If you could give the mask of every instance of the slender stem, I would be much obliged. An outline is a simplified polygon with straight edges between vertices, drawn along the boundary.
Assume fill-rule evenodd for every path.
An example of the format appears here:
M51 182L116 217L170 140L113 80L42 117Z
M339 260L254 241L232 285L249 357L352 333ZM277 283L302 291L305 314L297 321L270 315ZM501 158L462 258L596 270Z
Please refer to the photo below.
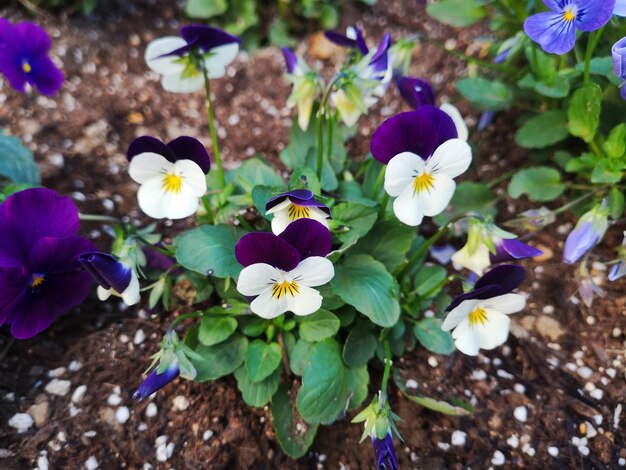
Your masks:
M248 230L248 231L253 232L255 231L254 227L252 227L248 221L241 215L237 215L237 220L240 222L241 226Z
M376 180L370 197L371 199L375 199L382 184L383 183L386 169L386 166L382 166L380 170Z
M323 112L318 112L316 118L316 134L317 156L317 175L321 183L322 178L323 158L323 135L322 128Z
M604 31L605 26L599 29L599 30L591 32L588 39L586 51L585 55L584 80L584 84L588 84L590 81L590 64L592 57L594 51Z
M392 357L389 342L386 338L383 343L385 351L385 367L381 384L381 393L386 403L388 382L392 363Z
M330 165L332 162L333 140L333 133L335 122L335 116L330 114L330 109L327 102L326 106L327 124L327 159Z
M192 318L198 318L204 316L204 313L201 311L194 311L196 312L192 312L184 314L183 314L173 320L171 324L168 327L168 332L173 330L176 325L182 321Z
M89 214L79 213L79 217L81 221L92 221L109 222L121 224L124 223L120 219L112 216Z
M573 207L594 195L598 192L605 188L596 188L596 189L586 193L574 200L558 208L553 211L554 214L558 214L567 210Z
M216 162L220 186L223 190L226 185L217 135L212 101L211 97L210 82L205 64L202 60L200 60L205 86L207 117L212 141L214 157Z
M511 176L517 172L517 170L512 170L501 175L487 183L487 188L491 188L511 177Z
M283 367L287 376L291 376L291 370L290 372L289 362L288 358L285 344L283 336L282 331L279 331L277 337L281 350L281 354Z
M159 253L170 257L174 255L172 253L166 249L159 247L152 243L148 241L144 238L140 236L135 236L136 239L140 241L148 248Z
M379 214L379 220L382 220L385 214L387 205L390 199L389 194L385 192L383 198L380 205Z

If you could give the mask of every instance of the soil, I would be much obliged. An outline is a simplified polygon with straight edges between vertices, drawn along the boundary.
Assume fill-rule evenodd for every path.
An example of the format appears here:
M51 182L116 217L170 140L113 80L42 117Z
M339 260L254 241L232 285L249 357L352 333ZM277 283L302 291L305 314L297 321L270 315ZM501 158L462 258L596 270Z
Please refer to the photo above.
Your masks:
M268 408L254 409L243 403L233 377L202 385L178 379L146 402L134 403L131 397L173 314L150 315L140 308L123 309L117 302L99 303L94 297L33 340L12 342L6 329L0 330L0 468L82 468L95 462L103 469L298 468L375 468L369 443L359 444L361 428L349 423L351 417L321 428L311 451L297 462L283 455L274 437ZM531 242L546 251L544 258L525 263L530 275L521 290L529 296L526 310L515 316L513 333L505 346L474 358L458 354L442 358L419 348L395 363L405 384L435 398L461 397L475 405L475 413L465 417L444 416L417 406L392 388L392 408L404 419L397 427L406 441L395 446L401 468L596 468L617 468L626 462L624 428L626 300L623 280L610 284L604 282L610 250L602 251L594 258L593 273L607 293L587 309L578 298L573 268L561 263L562 240L573 222L567 218L535 235ZM67 80L62 92L53 99L18 94L5 85L0 91L0 126L23 138L36 155L45 185L73 197L82 212L110 214L147 223L136 204L136 186L126 174L125 149L134 136L149 134L168 140L186 133L210 145L201 94L179 96L164 92L142 59L145 44L156 37L178 33L182 8L165 0L140 1L121 3L87 17L48 16L36 19L53 35L53 54L62 61ZM283 107L289 93L280 52L275 48L242 55L214 85L221 144L227 168L259 152L281 169L277 155L287 142L291 112ZM348 2L342 18L342 27L357 22L372 41L390 30L393 37L417 33L446 43L446 47L475 54L480 52L482 29L451 30L429 19L417 2L381 0L373 7ZM474 173L467 177L487 181L526 163L526 153L516 148L512 140L513 116L502 115L476 139ZM423 45L416 52L411 74L431 79L441 100L454 96L454 79L465 72L464 63L435 47ZM350 144L350 154L358 159L367 153L371 133L385 117L407 108L393 90L360 122L360 133ZM312 37L301 47L330 74L339 53ZM6 424L12 416L36 406L41 421L21 435ZM532 206L528 201L503 199L499 206L503 221ZM106 249L111 241L97 224L84 224L84 232ZM15 21L33 18L16 3L0 9L0 15ZM69 381L70 389L64 396L44 390L54 379ZM618 246L623 227L611 228L606 246ZM470 124L477 122L466 103L459 103ZM186 225L159 223L166 234ZM380 378L374 369L370 391L375 394Z

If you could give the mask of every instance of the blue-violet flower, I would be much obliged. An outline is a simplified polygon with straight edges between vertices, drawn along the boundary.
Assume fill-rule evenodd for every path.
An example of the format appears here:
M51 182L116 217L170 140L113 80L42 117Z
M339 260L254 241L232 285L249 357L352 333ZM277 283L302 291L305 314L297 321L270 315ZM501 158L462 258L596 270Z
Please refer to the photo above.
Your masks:
M123 263L110 254L98 252L90 252L80 255L79 260L85 269L93 278L99 286L97 292L100 300L107 300L112 294L122 298L125 304L129 305L134 305L140 301L140 287L137 275L132 267L127 264Z

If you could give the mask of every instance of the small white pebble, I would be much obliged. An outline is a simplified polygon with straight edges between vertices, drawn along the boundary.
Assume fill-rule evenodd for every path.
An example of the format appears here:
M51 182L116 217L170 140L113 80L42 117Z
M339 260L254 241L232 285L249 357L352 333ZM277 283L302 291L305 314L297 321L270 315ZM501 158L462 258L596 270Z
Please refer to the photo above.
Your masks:
M78 361L74 360L72 361L71 361L68 367L69 370L73 372L75 372L81 369L82 367L82 363Z
M83 432L83 436L88 437L86 438L91 438L96 436L97 434L98 433L94 430L91 430L84 433Z
M525 386L523 384L517 383L514 385L514 389L517 393L522 394L524 394L526 390Z
M598 433L594 426L590 423L589 422L585 422L586 428L586 435L587 439L591 439L597 436L599 434Z
M119 341L123 343L127 343L131 340L130 339L126 334L121 334L119 337Z
M107 398L107 403L111 406L115 406L119 405L122 401L122 399L119 394L113 393Z
M593 418L596 424L596 425L600 426L602 424L603 420L603 416L601 415L595 415Z
M119 423L124 424L129 419L130 415L130 411L128 407L124 406L117 408L115 415L116 419Z
M174 398L172 402L175 409L180 411L184 411L185 410L190 406L190 402L189 401L185 396L179 395Z
M578 375L584 379L589 379L593 374L593 372L591 368L584 366L586 367L579 367L577 370Z
M513 435L507 439L507 443L510 447L514 448L517 448L519 445L519 438L516 434Z
M166 454L168 459L173 455L174 447L175 449L175 444L172 442L171 442L167 444L166 449Z
M157 461L162 462L168 461L167 460L167 448L165 444L161 444L157 447L156 452L156 457Z
M624 458L619 458L618 460L618 464L621 466L625 466L626 464L626 459Z
M591 396L591 397L597 400L602 400L604 394L603 390L597 388L593 390L588 394Z
M144 329L140 329L138 330L137 330L134 336L133 341L134 344L137 345L142 344L145 339L146 336L143 330Z
M514 376L506 371L502 369L498 369L496 373L498 377L508 380L510 380L514 378Z
M157 415L158 410L156 405L152 402L150 402L146 408L145 413L146 417L151 418Z
M505 462L505 457L504 455L501 451L497 450L494 453L491 463L495 466L500 466L504 464Z
M22 433L26 431L32 427L33 423L33 419L30 414L24 413L17 413L9 420L8 425L16 429L18 433Z
M428 363L431 367L435 368L438 366L438 362L436 358L433 356L429 356L428 361Z
M48 373L48 377L53 378L57 378L62 376L65 374L67 369L64 367L58 367L58 368L51 370Z
M148 429L148 425L147 424L142 422L142 423L139 424L137 428L140 432L146 431Z
M72 403L70 403L68 408L70 417L73 417L77 415L81 412L82 412L82 409L74 406Z
M610 368L606 369L606 375L613 379L614 378L616 377L616 370L613 368Z
M455 446L464 446L466 442L467 435L464 431L456 430L452 433L451 438L451 444Z
M318 457L318 462L322 463L326 461L327 459L327 455L325 454L320 454Z
M418 383L416 380L412 379L408 379L405 384L406 388L413 389L417 389L418 387Z
M519 406L515 408L514 413L514 417L519 421L523 423L527 421L528 413L528 409L524 406Z
M487 374L484 370L480 369L478 369L473 371L470 377L473 380L479 381L484 380L487 378Z
M71 400L73 403L80 403L83 399L85 395L87 390L87 386L85 385L79 385L74 391L72 395Z
M551 455L553 457L557 457L559 454L559 450L557 447L551 446L547 448L549 455Z
M554 308L554 307L550 305L547 305L543 307L543 313L548 314L553 314L555 309Z
M167 435L159 435L155 440L155 446L158 447L158 446L166 444L168 440L169 439Z
M571 440L572 445L576 446L577 448L580 444L580 438L577 436L573 436Z
M204 432L202 437L204 441L206 441L210 439L212 437L214 433L211 429L208 430Z
M39 456L37 460L37 464L38 470L49 470L49 462L47 456L47 451L43 451L41 456Z
M97 469L99 465L97 459L94 457L96 456L90 456L86 462L85 461L85 466L87 470L93 470Z
M51 394L59 396L65 396L69 391L72 383L68 380L61 380L55 378L46 385L45 391Z
M438 442L437 444L440 449L444 451L448 451L451 447L452 446L448 443L444 442Z
M586 446L582 445L577 447L580 454L584 456L588 456L590 452L589 448Z
M612 333L613 337L617 338L618 337L622 334L622 330L620 328L616 327L612 330Z

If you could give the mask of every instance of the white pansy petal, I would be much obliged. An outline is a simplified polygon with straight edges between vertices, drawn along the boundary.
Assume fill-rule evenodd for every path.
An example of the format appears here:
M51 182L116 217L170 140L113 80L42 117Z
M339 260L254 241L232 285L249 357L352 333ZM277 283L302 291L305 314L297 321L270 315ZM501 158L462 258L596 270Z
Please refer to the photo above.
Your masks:
M147 64L150 69L160 74L169 74L176 73L180 74L184 69L184 64L176 63L178 56L173 56L159 57L165 54L167 54L186 45L186 41L180 37L170 36L154 40L148 44L144 56Z
M314 206L309 206L310 212L310 218L317 221L323 225L327 228L329 228L328 215L328 214L319 208Z
M273 207L267 211L266 210L266 214L271 214L276 213L285 209L287 209L291 202L288 197L286 199Z
M460 323L452 333L456 348L463 353L468 355L475 356L478 354L479 350L478 338L476 337L475 332L469 325L469 321L465 320Z
M164 174L169 172L173 169L174 164L161 155L150 152L144 152L133 157L130 161L128 171L131 178L136 182L142 184L154 178L160 177Z
M272 289L268 288L252 301L250 305L251 311L262 318L269 319L275 318L288 311L288 307L287 302L288 296L284 296L280 299L276 299L272 294Z
M441 329L444 331L449 331L455 328L460 323L469 316L479 301L474 299L466 300L463 301L448 313L442 324Z
M237 289L242 295L249 296L253 296L258 295L262 292L272 287L276 280L278 280L281 276L281 271L271 265L264 263L256 263L243 268L239 275L237 283Z
M122 299L125 304L129 306L137 304L140 300L140 287L137 275L133 272L131 275L131 280L127 288L121 294Z
M137 194L139 206L144 213L153 218L165 218L164 211L166 193L163 188L162 176L158 176L143 183L140 187Z
M411 226L417 226L422 222L424 214L420 199L415 193L412 185L406 187L404 191L394 200L393 207L394 213L399 220L404 223Z
M460 269L462 267L470 270L480 276L483 274L485 269L491 265L489 248L484 244L480 243L472 255L469 254L468 244L454 254L451 259L456 269Z
M525 298L518 294L509 293L482 301L482 306L487 310L500 312L504 314L512 314L521 311L525 306Z
M161 82L163 88L167 91L175 93L187 93L199 90L204 86L204 79L201 73L188 78L182 78L181 73L174 73L172 74L164 75Z
M290 297L288 303L288 309L296 315L301 316L313 314L321 308L323 298L318 291L300 283L299 288L299 292L294 297Z
M459 139L467 142L469 136L469 132L466 124L462 116L457 108L453 105L449 103L445 103L440 106L440 110L447 114L453 121L456 128Z
M233 61L239 50L239 45L236 41L235 43L231 43L211 49L209 58L205 60L205 66L208 72L209 78L221 78L225 72L225 66L229 64Z
M454 178L462 174L469 168L472 158L471 148L468 143L458 139L452 139L445 142L438 147L430 158L426 161L426 172L447 176L449 178Z
M331 261L326 258L318 256L313 256L305 259L298 264L289 274L298 285L311 286L319 286L327 283L334 277L334 267Z
M174 165L174 169L175 173L183 178L183 185L187 185L196 197L200 197L204 195L207 189L206 176L198 164L191 160L184 159L176 161Z
M433 184L432 188L423 190L418 194L423 208L424 215L432 217L437 215L444 211L450 202L454 193L457 184L451 179L446 176L442 175L433 174Z
M407 187L412 187L415 175L423 171L425 167L425 161L419 156L410 152L404 152L395 156L389 161L385 172L384 189L390 196L395 197L399 196Z
M507 340L511 321L509 316L496 311L486 311L486 323L474 325L474 326L470 328L475 330L474 334L479 348L490 350L502 345Z
M272 232L277 235L283 232L291 222L291 220L286 209L284 209L279 212L275 213L271 223Z
M112 294L111 289L106 289L101 286L97 286L97 295L99 300L103 301L108 299L111 295Z

